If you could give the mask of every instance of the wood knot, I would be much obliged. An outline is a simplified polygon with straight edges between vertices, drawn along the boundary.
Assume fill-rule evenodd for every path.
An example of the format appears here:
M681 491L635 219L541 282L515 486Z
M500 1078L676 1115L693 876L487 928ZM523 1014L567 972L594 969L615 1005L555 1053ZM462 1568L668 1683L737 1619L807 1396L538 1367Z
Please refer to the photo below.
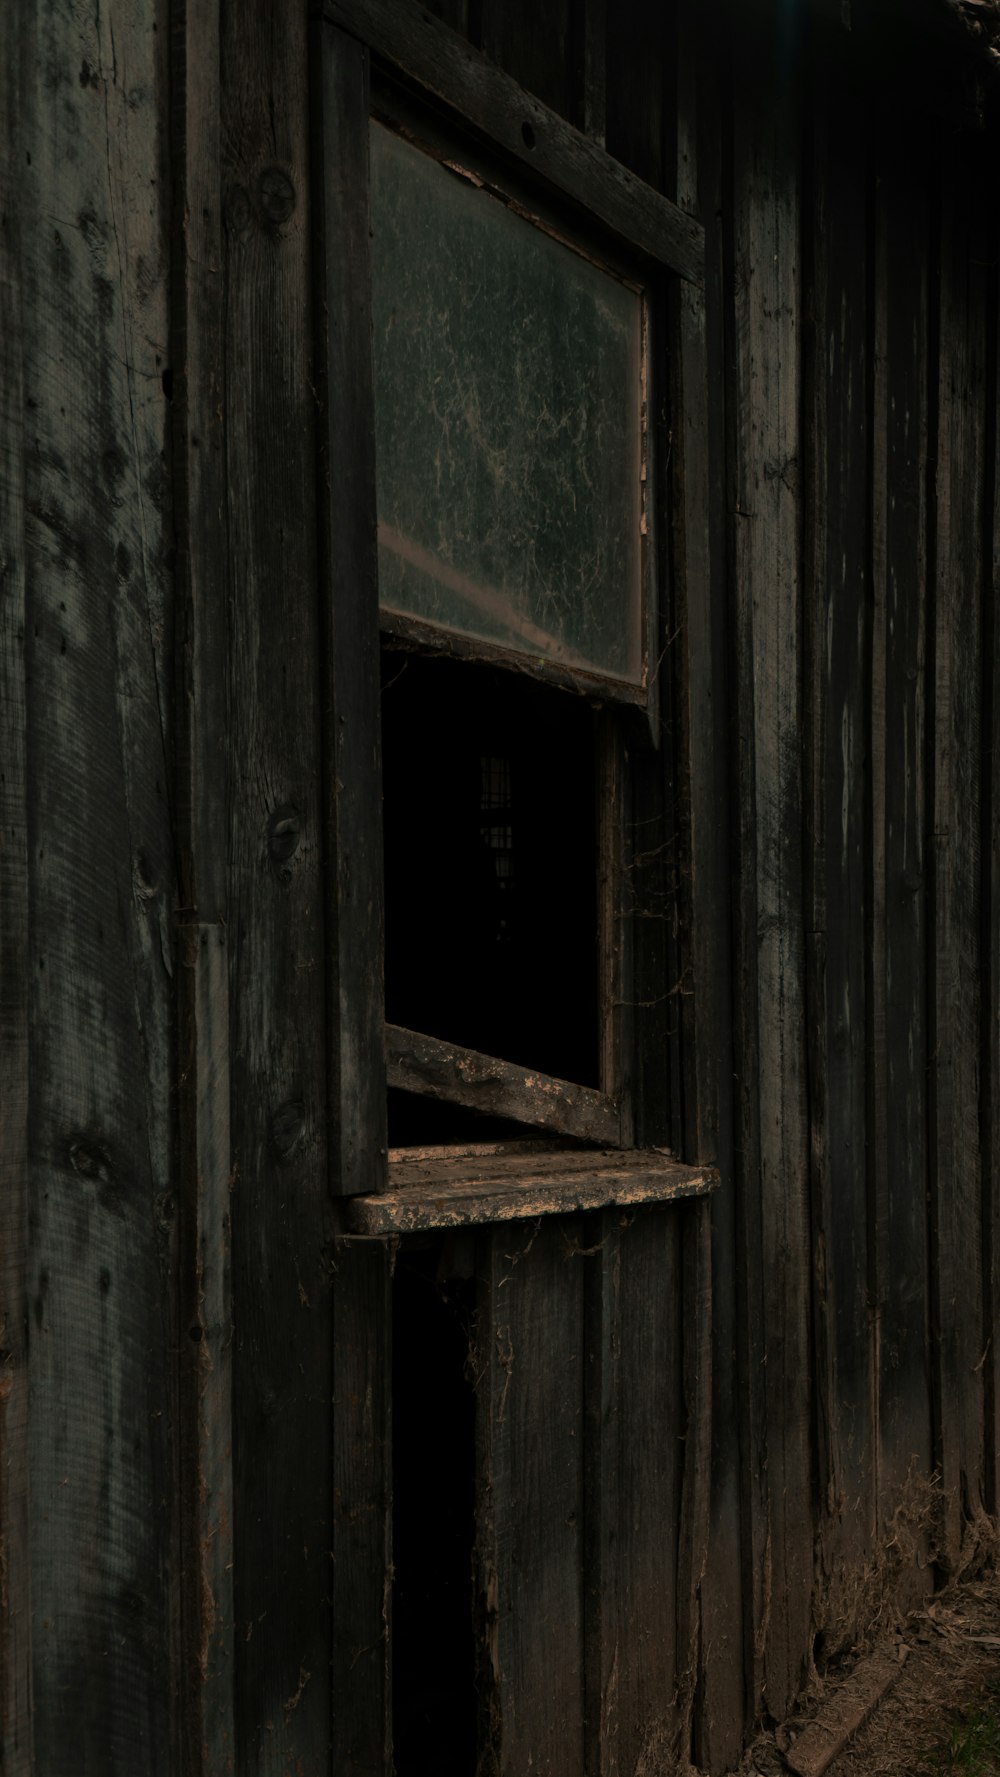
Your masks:
M276 229L287 222L294 210L296 201L295 188L288 174L282 168L273 166L264 169L258 178L257 191L258 208L265 223Z
M101 1184L110 1184L114 1176L114 1170L110 1152L104 1144L88 1138L77 1137L71 1141L69 1151L70 1163L76 1172Z
M299 846L301 833L301 820L297 810L292 804L286 804L274 810L268 823L268 846L272 861L278 866L284 865L292 858ZM282 870L281 874L287 877L290 873Z
M101 1206L120 1219L125 1217L125 1207L116 1171L109 1148L97 1137L82 1135L71 1139L69 1146L69 1162L74 1171L96 1187L97 1199Z
M301 1142L305 1129L304 1106L301 1099L282 1103L272 1115L270 1126L270 1136L273 1153L278 1160L285 1160Z

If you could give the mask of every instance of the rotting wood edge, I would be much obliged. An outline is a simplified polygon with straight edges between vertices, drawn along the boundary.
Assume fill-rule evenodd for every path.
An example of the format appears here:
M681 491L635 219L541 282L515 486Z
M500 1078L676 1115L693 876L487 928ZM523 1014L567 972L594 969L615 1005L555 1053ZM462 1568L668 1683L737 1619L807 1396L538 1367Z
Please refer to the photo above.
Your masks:
M622 1146L621 1110L615 1100L595 1090L391 1024L385 1026L387 1085L436 1098L608 1145Z
M553 1156L564 1168L546 1170L544 1155L469 1158L465 1175L437 1176L433 1162L419 1163L400 1161L390 1164L388 1192L352 1199L347 1207L347 1227L357 1234L401 1233L426 1228L492 1223L610 1207L630 1207L707 1195L716 1190L720 1178L715 1168L686 1166L654 1150L622 1154L614 1151ZM425 1177L412 1178L425 1164ZM393 1186L401 1173L408 1182Z

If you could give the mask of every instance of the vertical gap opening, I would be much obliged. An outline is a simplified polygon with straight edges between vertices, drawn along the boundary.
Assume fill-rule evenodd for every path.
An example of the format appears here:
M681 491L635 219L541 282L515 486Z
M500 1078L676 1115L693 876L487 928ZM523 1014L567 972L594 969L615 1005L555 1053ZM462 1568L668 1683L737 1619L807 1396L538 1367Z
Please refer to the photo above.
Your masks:
M469 1359L474 1307L474 1233L466 1229L446 1236L412 1236L402 1242L393 1279L393 1460L392 1704L395 1777L472 1777L476 1761L477 1720L473 1618L473 1556L475 1508L475 1413Z
M824 95L813 90L818 33L807 24L804 30L803 59L805 64L799 125L801 160L799 213L801 285L799 428L803 496L798 508L800 611L798 725L802 740L800 831L801 838L805 1024L804 1115L808 1137L807 1210L811 1251L831 1256L825 1240L823 1190L828 1161L829 1131L824 1089L828 1064L824 970L826 930L817 931L817 899L826 892L817 861L817 833L823 860L824 791L818 780L823 774L824 725L820 705L832 696L831 678L815 670L826 620L817 613L828 592L816 561L824 522L828 522L824 455L830 424L829 407L824 409L822 431L813 425L817 398L817 363L823 363L827 343L816 337L826 323L825 290L821 290L817 240L821 154L816 138ZM809 1437L812 1501L815 1521L820 1523L830 1465L830 1403L822 1401L822 1385L811 1390ZM817 1279L817 1260L810 1269L807 1335L811 1376L825 1379L830 1362L829 1331L822 1304L830 1286L824 1277L822 1290ZM818 510L818 486L823 475L823 521ZM828 84L832 57L826 50Z
M868 762L864 775L865 980L866 1180L867 1211L866 1246L868 1307L872 1328L872 1457L877 1518L879 1448L877 1395L879 1355L878 1340L880 1304L878 1182L876 1123L876 1059L875 978L876 926L874 753L875 739L874 703L875 691L875 569L876 475L880 460L876 453L876 395L879 342L877 312L878 290L878 204L879 158L875 125L870 123L867 132L868 159L865 224L866 254L866 449L869 468L866 478L865 543L864 727L863 732L864 757Z
M998 1230L994 1217L992 1180L997 1157L995 1150L997 931L1000 909L995 905L993 881L993 810L996 787L994 776L996 707L994 673L997 641L994 583L994 530L997 495L998 446L997 429L998 365L996 318L1000 296L997 256L1000 245L996 223L991 216L987 239L985 399L985 446L982 500L981 772L980 795L980 934L980 1042L982 1061L980 1105L980 1130L983 1279L983 1343L986 1348L998 1309L996 1295ZM984 1368L985 1466L984 1478L987 1510L995 1513L999 1507L996 1439L996 1360L991 1350ZM985 202L982 187L978 201Z
M867 767L863 774L864 987L866 1223L865 1236L867 1300L871 1337L869 1386L872 1489L872 1517L867 1529L873 1542L877 1535L880 1492L879 1376L881 1319L880 1314L878 1180L876 1100L876 925L874 752L875 744L875 539L876 477L879 461L876 451L876 393L878 370L878 196L879 162L876 126L870 121L866 132L867 156L865 207L865 381L867 474L865 480L865 571L863 728L862 741Z
M935 769L937 738L938 507L937 488L940 422L939 399L941 327L941 211L944 181L939 158L928 167L927 265L926 284L927 326L925 374L927 411L925 621L924 830L923 863L925 898L924 952L926 1037L926 1151L928 1355L932 1463L940 1476L944 1473L943 1389L947 1386L942 1343L938 1154L938 1028L937 943L939 919L937 884L937 819ZM936 1565L936 1588L944 1583L944 1570Z

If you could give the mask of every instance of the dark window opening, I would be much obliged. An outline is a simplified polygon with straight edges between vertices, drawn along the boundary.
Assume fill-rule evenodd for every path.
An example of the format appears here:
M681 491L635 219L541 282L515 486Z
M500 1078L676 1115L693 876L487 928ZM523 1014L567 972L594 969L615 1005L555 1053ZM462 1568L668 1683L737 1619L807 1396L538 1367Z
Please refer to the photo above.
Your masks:
M475 1530L475 1414L470 1362L474 1299L473 1241L467 1236L404 1241L396 1266L393 1290L393 1740L396 1777L471 1777L476 1759L475 1647L473 1621L473 1553Z
M388 648L383 653L383 739L386 1016L389 1022L586 1086L598 1086L597 864L594 713L583 699L501 669L427 658ZM440 1105L415 1106L409 1093L390 1094L390 1143L493 1138L509 1133L453 1106L446 1134Z
M462 1145L487 1142L542 1141L549 1139L566 1146L567 1138L529 1127L512 1119L486 1115L460 1105L391 1087L387 1095L388 1126L391 1148Z

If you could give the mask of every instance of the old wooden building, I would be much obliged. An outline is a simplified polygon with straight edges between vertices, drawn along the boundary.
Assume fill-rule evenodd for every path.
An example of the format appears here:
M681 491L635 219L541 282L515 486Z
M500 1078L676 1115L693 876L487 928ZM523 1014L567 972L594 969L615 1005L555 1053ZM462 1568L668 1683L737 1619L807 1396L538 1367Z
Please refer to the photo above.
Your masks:
M1000 1504L1000 684L997 667L1000 11L988 0L356 0L8 0L4 10L0 288L0 1768L11 1777L648 1777L732 1770L756 1722L784 1719L809 1672L867 1645L881 1623L981 1555Z

